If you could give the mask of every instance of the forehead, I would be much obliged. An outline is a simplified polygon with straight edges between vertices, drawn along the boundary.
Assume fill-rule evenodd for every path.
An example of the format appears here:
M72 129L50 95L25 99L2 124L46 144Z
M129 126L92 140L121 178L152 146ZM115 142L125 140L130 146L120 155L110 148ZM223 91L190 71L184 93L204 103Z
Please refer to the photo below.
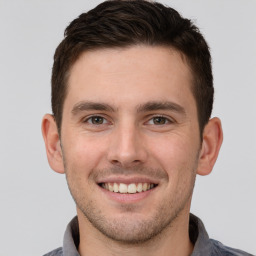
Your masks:
M124 104L142 104L148 101L162 100L183 101L194 101L191 89L193 80L191 72L185 60L180 53L170 48L155 46L134 46L126 48L103 49L83 52L70 70L70 75L68 81L68 88L66 100L64 105L73 104L83 100L98 101L107 101L117 105Z

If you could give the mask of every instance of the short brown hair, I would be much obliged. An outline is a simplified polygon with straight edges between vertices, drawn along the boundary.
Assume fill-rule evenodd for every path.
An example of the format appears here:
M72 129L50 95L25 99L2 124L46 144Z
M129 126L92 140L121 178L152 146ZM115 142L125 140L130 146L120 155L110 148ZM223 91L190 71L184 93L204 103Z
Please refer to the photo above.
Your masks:
M141 44L152 46L164 46L171 47L180 52L186 59L194 77L194 81L192 91L196 101L200 131L201 136L205 125L209 120L212 110L214 92L211 62L211 58L208 45L197 27L188 19L183 18L176 10L156 2L149 2L145 0L127 0L123 1L111 0L102 3L93 9L86 13L81 14L79 17L72 21L65 31L63 40L56 49L52 73L52 110L60 133L61 129L63 105L67 92L69 73L71 67L81 54L87 50L120 47L126 47Z

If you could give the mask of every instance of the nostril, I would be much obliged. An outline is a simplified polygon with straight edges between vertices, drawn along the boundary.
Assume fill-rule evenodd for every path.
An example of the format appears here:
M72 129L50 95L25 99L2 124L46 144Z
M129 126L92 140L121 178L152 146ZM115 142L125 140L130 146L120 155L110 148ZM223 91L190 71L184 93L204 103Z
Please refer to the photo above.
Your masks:
M111 160L111 164L118 167L127 168L132 168L136 166L138 166L142 164L142 161L138 160L128 161Z
M116 166L122 166L122 164L117 160L111 160L111 163Z

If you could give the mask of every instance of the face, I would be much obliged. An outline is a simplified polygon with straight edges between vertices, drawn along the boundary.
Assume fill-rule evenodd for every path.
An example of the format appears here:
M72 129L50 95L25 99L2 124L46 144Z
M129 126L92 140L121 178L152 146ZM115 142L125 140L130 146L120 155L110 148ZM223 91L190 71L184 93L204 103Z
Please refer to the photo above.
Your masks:
M145 241L155 236L172 225L179 215L188 214L197 168L201 145L200 140L196 104L191 90L192 82L192 76L188 67L178 52L162 47L136 46L130 48L97 50L83 53L71 69L68 85L68 91L63 110L63 117L61 131L61 142L62 154L69 188L77 206L78 214L83 215L84 219L103 234L115 240L129 243Z

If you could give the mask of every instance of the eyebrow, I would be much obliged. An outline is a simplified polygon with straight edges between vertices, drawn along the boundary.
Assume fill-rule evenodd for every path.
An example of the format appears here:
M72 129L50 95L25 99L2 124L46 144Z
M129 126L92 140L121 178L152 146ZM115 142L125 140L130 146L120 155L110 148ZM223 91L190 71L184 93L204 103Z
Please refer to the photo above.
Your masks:
M173 102L167 101L151 101L144 104L142 104L137 107L137 111L138 113L142 112L146 112L164 110L174 111L175 112L186 115L186 112L184 108L178 104ZM82 101L75 104L71 111L73 115L77 115L79 113L84 111L95 110L102 111L115 112L118 110L117 109L106 103L102 103L87 101Z
M113 107L108 104L104 103L100 103L87 101L81 101L74 105L74 106L71 111L73 115L76 115L81 112L91 110L106 111L113 112L116 110Z
M152 101L141 105L138 107L137 112L146 112L162 110L167 110L176 112L181 114L186 115L186 112L184 108L178 104L173 102L167 101Z

